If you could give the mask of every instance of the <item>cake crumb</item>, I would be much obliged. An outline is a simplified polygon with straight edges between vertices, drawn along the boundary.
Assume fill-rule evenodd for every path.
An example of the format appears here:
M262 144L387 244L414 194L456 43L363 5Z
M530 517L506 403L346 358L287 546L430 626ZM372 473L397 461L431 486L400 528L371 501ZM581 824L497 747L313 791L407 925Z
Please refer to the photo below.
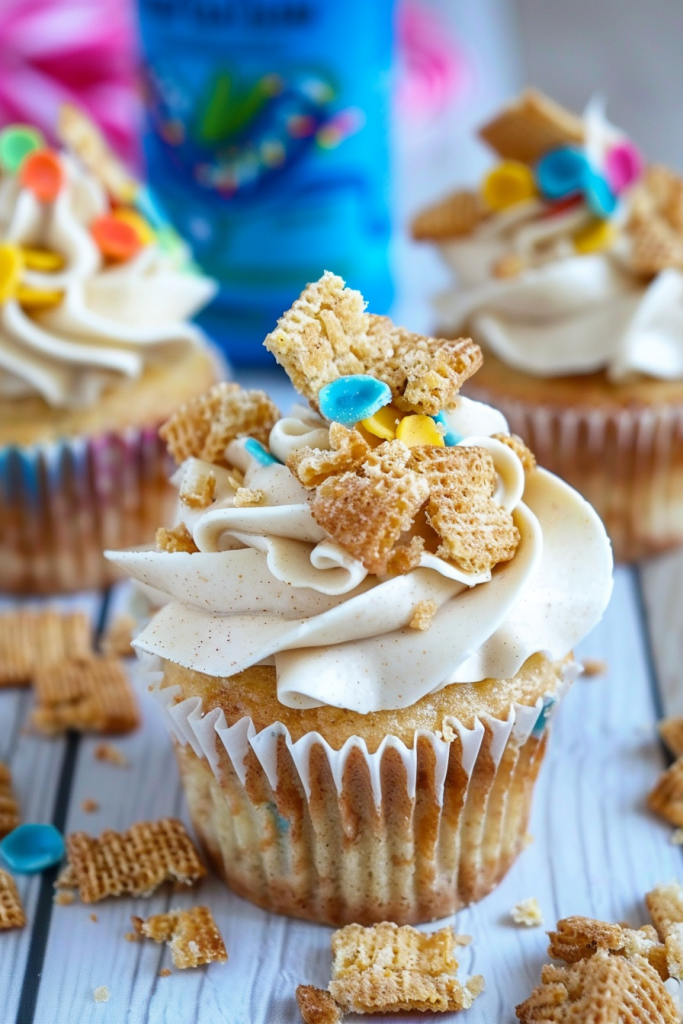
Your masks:
M101 761L122 767L127 767L130 763L123 753L113 744L104 742L99 744L95 747L94 754L95 759Z
M683 829L680 828L675 829L670 838L671 844L676 845L683 845Z
M93 799L87 798L82 801L81 807L85 813L93 813L99 810L99 803Z
M434 616L438 610L438 604L432 599L427 599L416 603L413 616L409 623L410 628L425 631L429 629L432 623Z
M541 910L536 897L531 897L516 904L511 910L510 915L513 921L517 924L529 927L543 926L543 918Z
M589 678L599 677L607 675L608 671L608 663L605 659L593 658L584 658L582 662L583 672L584 677Z
M167 968L162 968L159 972L159 977L167 977L171 975L172 973L171 969Z
M58 891L53 898L53 904L61 906L66 906L75 903L75 896L73 892L67 891Z
M93 996L94 1002L101 1003L107 1003L110 999L110 993L109 989L105 986L100 986L94 989Z

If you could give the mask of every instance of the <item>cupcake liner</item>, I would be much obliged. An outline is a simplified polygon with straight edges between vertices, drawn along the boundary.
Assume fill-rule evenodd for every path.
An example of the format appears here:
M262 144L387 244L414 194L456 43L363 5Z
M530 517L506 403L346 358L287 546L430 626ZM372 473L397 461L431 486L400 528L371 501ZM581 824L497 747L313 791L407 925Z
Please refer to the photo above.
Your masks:
M125 548L152 541L156 527L165 523L176 499L168 481L171 462L154 426L107 433L93 438L81 437L25 447L8 445L0 448L0 591L41 593L101 587L116 578L116 570L102 558L104 548Z
M445 719L442 733L416 729L413 747L388 734L373 753L361 736L352 736L337 751L316 731L293 741L287 727L279 721L258 732L248 716L228 726L222 709L205 710L201 696L183 699L180 685L163 687L163 672L156 673L151 686L173 737L194 826L215 868L236 892L269 910L336 925L353 921L366 924L387 919L406 924L441 918L482 897L498 883L525 844L532 789L545 751L550 720L578 669L574 663L566 668L559 687L530 706L513 703L505 721L481 714L470 729L454 718Z
M470 382L467 396L496 406L505 416L511 431L521 436L533 450L540 465L556 474L581 492L594 507L606 525L618 561L629 561L665 550L683 542L683 406L638 407L613 410L598 408L568 409L547 404L534 404L488 392L486 388Z

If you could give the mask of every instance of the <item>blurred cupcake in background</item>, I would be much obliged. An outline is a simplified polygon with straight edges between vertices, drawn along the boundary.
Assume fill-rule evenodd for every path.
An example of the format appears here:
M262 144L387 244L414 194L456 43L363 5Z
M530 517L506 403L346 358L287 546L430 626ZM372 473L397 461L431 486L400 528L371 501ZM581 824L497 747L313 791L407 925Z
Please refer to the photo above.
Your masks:
M200 330L187 321L214 296L214 282L196 273L186 247L158 215L150 196L113 156L96 127L74 107L64 107L60 117L61 151L47 146L39 130L25 125L8 126L0 136L0 589L18 592L47 592L103 585L112 575L100 554L105 546L146 542L168 510L167 464L155 431L176 405L202 392L217 379L215 358Z
M535 451L540 463L579 488L604 518L619 560L631 560L683 542L683 179L665 167L645 165L632 141L605 118L601 104L593 100L581 118L530 89L479 131L499 159L477 188L456 191L417 216L413 224L414 238L435 242L458 277L455 286L437 298L438 327L451 336L469 332L485 351L484 367L465 390L473 397L496 405Z

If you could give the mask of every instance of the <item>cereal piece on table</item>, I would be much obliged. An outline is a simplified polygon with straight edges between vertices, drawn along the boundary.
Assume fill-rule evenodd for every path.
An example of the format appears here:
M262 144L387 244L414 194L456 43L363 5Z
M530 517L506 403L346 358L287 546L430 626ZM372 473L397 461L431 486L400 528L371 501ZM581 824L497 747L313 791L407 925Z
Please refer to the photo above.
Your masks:
M564 960L568 963L574 963L590 957L599 950L626 956L642 956L656 966L662 962L662 947L653 928L649 926L639 929L634 929L580 916L572 916L558 921L556 931L547 932L550 940L548 952L551 957Z
M291 453L287 460L288 467L306 488L315 488L330 476L357 470L370 454L371 448L358 430L350 429L339 423L332 423L329 430L330 450L309 447L305 446Z
M666 884L660 884L644 897L654 925L660 938L665 943L667 965L670 976L679 980L683 979L683 889L679 883L673 882Z
M162 968L159 972L158 976L161 977L166 977L171 976L172 972L169 968Z
M99 809L99 802L91 798L87 798L82 801L81 807L84 813L96 813Z
M511 515L493 500L496 483L496 476L493 460L486 450L474 447L435 447L411 448L411 466L423 475L429 486L429 501L427 507L427 519L443 542L436 553L451 560L465 571L481 573L491 569L498 563L512 558L519 544L520 536Z
M76 106L65 102L60 108L57 121L57 134L60 141L78 157L85 166L89 170L100 180L110 194L121 203L130 202L135 196L138 186L125 167L114 154L96 124Z
M200 550L195 543L191 534L187 527L184 523L180 523L176 527L169 529L162 527L157 529L155 537L157 550L173 553L196 553Z
M80 899L86 903L96 902L106 897L127 894L137 896L150 896L164 881L176 881L189 886L207 873L182 822L176 819L165 818L155 822L138 822L123 834L106 829L98 839L83 832L72 833L67 838L68 869L57 882L60 887L71 886L78 888Z
M531 897L516 904L512 909L510 913L511 918L515 923L529 927L535 927L543 925L543 918L541 910L536 897Z
M105 1003L109 1001L111 996L109 989L105 986L99 986L94 989L93 996L93 1000L98 1003Z
M416 240L424 240L443 241L469 234L487 216L487 212L481 200L479 193L471 190L457 190L423 210L414 218L411 227L412 236Z
M179 491L179 500L187 506L194 509L204 509L214 502L216 489L216 478L214 472L205 471L191 474L189 480L187 473Z
M253 507L262 505L266 499L263 490L240 487L235 493L233 501L235 507Z
M103 654L108 657L128 657L134 654L132 643L133 635L137 625L136 619L132 615L126 614L116 615L108 628L101 642L101 649Z
M505 434L500 433L492 435L492 437L509 447L519 458L526 473L534 470L537 465L535 456L519 436L512 434Z
M383 443L371 453L358 474L350 472L328 478L318 488L310 506L313 517L345 550L360 560L370 573L386 572L388 560L402 533L409 528L420 508L428 498L429 488L427 481L409 468L410 450L398 440Z
M92 652L92 627L88 616L83 612L71 612L61 613L52 607L41 610L18 610L0 615L0 685L21 685L28 684L37 668L59 662L69 657L89 656Z
M0 761L0 839L17 827L20 823L19 805L13 793L11 772L8 766Z
M26 922L24 911L13 876L0 867L0 931L23 927Z
M342 1018L341 1011L328 992L310 985L298 985L296 991L296 998L300 1013L304 1024L339 1024Z
M139 935L150 938L159 943L165 942L169 944L174 965L179 969L192 968L214 962L225 962L228 958L224 943L211 912L207 906L198 906L187 910L176 910L153 916L144 921L136 916L132 918L133 924Z
M648 796L648 803L651 809L676 826L683 827L683 757L679 757L666 771L661 774L655 786Z
M605 659L585 658L580 663L583 669L583 676L586 678L592 678L607 675L609 668L608 663Z
M420 932L410 926L399 927L392 923L386 922L370 927L351 924L335 932L332 937L333 969L329 990L336 1003L345 1011L376 1013L404 1010L454 1011L469 1008L478 994L483 990L483 978L475 975L463 986L456 977L458 966L454 953L456 941L452 928L445 928L430 934Z
M53 897L53 904L60 906L65 906L73 904L75 901L75 895L72 891L64 890L60 890L55 893Z
M68 729L87 730L104 733L125 733L137 728L140 720L137 702L126 672L121 663L115 659L94 657L87 659L73 659L37 671L33 680L38 704L32 715L32 723L40 731L51 735Z
M645 1024L676 1024L679 1020L675 1004L659 975L642 957L628 958L610 955L604 949L590 957L568 966L547 965L542 968L541 983L526 1001L516 1007L517 1018L526 1024Z
M683 717L670 716L661 720L658 724L658 729L662 739L672 754L676 757L683 755Z
M265 444L272 428L280 417L278 409L263 391L242 389L238 384L222 382L216 385L206 393L185 403L160 428L159 435L166 443L169 451L179 465L192 455L208 462L226 465L225 450L230 441L243 436L253 437Z
M435 614L438 610L438 603L432 599L427 599L417 603L415 606L413 616L409 623L409 627L415 629L425 631L429 629Z
M94 750L94 756L96 760L106 762L119 767L128 767L129 762L125 755L113 744L104 742L97 745Z
M523 92L520 97L479 130L479 136L503 159L517 160L526 163L534 163L549 150L568 145L582 145L584 138L584 127L583 120L536 90L530 89Z

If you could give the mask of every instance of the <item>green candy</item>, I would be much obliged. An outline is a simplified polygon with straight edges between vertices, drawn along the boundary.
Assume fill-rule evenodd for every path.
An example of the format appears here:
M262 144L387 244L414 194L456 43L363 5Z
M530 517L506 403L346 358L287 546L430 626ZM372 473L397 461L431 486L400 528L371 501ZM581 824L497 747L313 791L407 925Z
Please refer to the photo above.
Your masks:
M45 141L41 132L33 127L25 125L10 125L0 132L0 165L4 171L11 173L17 172L27 155L36 150L44 147Z

